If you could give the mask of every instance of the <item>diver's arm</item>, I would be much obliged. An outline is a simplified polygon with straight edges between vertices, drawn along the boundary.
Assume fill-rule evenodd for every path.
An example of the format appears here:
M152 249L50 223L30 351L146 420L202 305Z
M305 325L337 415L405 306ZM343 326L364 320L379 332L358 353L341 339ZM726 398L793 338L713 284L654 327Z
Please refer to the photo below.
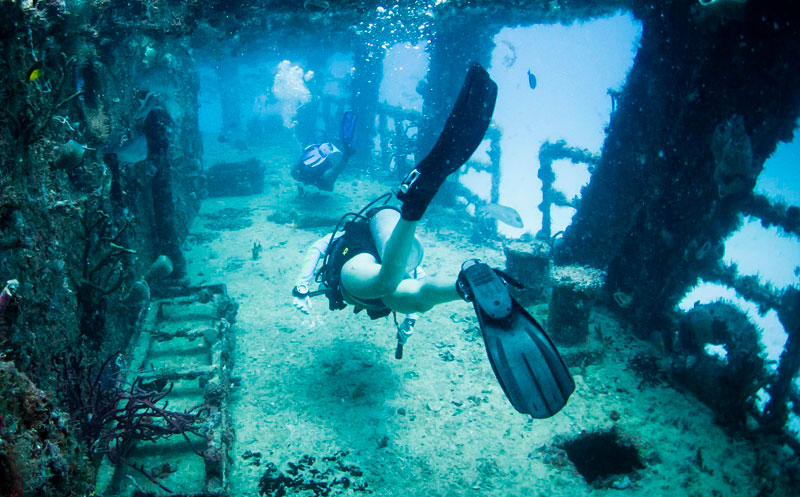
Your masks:
M301 287L305 287L306 291L314 279L317 265L324 257L330 243L330 234L318 240L310 247L306 250L303 264L297 278L295 288L297 290Z
M293 306L302 312L308 314L312 306L309 294L309 286L314 279L317 266L324 256L328 249L331 236L325 236L314 243L306 252L305 258L295 286L292 288Z

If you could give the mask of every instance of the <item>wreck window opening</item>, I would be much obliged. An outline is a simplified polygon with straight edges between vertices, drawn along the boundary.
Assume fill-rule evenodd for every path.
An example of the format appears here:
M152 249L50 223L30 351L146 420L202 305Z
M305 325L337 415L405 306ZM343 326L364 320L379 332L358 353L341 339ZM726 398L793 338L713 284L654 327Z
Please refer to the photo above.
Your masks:
M775 227L764 228L759 219L753 216L744 216L742 224L739 229L732 234L725 243L725 254L723 261L727 264L735 263L740 276L756 276L762 284L767 283L779 288L783 288L800 282L800 241L795 237L788 236L782 229Z
M622 87L632 64L641 34L641 24L627 13L569 25L539 25L501 29L494 38L495 47L492 53L490 73L500 87L493 123L500 131L500 169L499 202L519 211L525 227L520 229L499 225L498 230L506 236L517 237L526 232L536 234L542 227L542 215L538 207L542 200L542 184L536 174L539 168L538 152L543 143L564 140L568 146L585 148L597 155L601 151L612 109L609 90L616 91ZM568 201L580 194L580 190L587 180L587 173L580 173L581 167L571 164L563 169L571 169L559 183ZM462 182L482 198L490 188L487 177L471 171L462 176ZM566 228L575 210L569 207L552 209L557 223L552 232ZM529 70L536 82L531 82Z
M800 283L800 240L776 226L765 228L756 216L743 216L742 225L725 241L723 263L736 265L738 276L755 276L761 284L768 284L778 289L786 288ZM702 282L687 292L678 307L685 310L691 308L695 302L706 303L722 299L733 301L749 315L752 321L764 331L762 339L769 359L778 360L786 339L786 334L777 318L776 310L770 310L761 316L755 303L746 300L728 286L706 282ZM796 155L792 154L800 149L800 138L790 143L782 143L773 155L765 162L763 171L757 181L755 192L787 205L798 205L800 201L800 180L792 169L796 164Z
M800 174L797 174L798 160L800 156L800 138L796 135L795 139L788 143L779 143L774 154L764 163L764 169L759 175L755 189L755 193L764 195L775 201L781 201L789 205L800 206Z

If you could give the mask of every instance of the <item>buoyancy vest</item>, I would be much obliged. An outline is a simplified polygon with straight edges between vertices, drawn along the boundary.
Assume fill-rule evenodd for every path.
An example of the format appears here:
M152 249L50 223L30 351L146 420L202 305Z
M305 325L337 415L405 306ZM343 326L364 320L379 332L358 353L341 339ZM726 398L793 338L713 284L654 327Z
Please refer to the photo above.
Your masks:
M346 222L343 229L343 235L333 241L328 250L328 259L325 265L320 269L322 281L325 285L330 310L339 310L344 309L349 301L354 307L355 314L365 309L372 320L386 316L392 312L380 299L358 299L350 295L345 296L345 292L341 284L341 272L344 265L351 259L357 255L367 253L371 255L380 263L380 258L369 228L369 218Z

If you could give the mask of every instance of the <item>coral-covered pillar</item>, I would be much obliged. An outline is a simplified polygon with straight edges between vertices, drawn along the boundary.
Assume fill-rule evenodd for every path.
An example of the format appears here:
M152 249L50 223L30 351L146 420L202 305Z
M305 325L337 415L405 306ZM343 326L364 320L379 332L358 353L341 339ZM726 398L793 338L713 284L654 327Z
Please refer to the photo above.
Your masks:
M153 212L157 251L168 256L173 264L173 275L180 277L185 274L186 264L180 248L179 234L176 224L176 211L173 190L172 168L168 153L171 131L170 125L172 121L169 115L161 109L154 109L147 116L144 127L148 146L148 159L157 170L152 183Z

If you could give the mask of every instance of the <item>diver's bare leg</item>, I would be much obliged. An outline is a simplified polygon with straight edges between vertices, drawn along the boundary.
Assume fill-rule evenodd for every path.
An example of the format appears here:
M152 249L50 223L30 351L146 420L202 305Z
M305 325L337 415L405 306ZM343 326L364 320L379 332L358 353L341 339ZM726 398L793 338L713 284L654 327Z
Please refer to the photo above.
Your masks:
M418 222L400 219L394 228L385 246L382 263L378 264L374 257L368 254L359 254L348 261L343 267L341 273L341 281L345 290L355 297L362 299L382 298L394 292L406 276L406 264L412 248L415 230Z
M423 281L412 279L405 279L398 286L395 292L382 298L383 302L394 311L405 314L426 312L435 306L444 303L463 299L459 296L456 290L456 277L428 277Z

